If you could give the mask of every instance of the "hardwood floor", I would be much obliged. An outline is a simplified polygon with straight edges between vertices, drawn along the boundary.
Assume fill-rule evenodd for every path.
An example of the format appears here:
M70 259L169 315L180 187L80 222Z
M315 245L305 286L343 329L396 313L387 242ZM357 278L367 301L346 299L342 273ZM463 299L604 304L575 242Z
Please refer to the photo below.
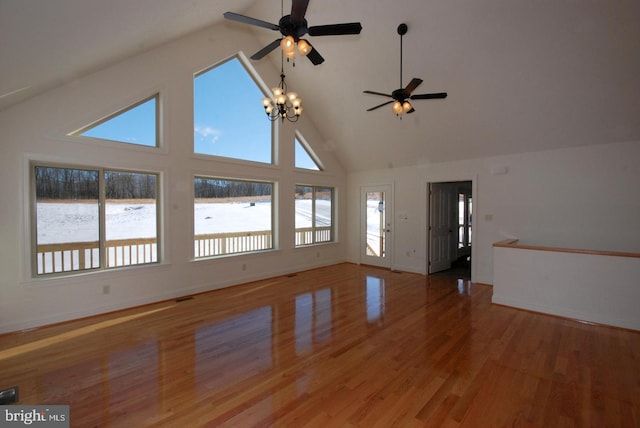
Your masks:
M181 302L166 302L21 333L0 336L0 388L19 385L21 404L70 404L72 427L114 426L127 427L265 426L468 427L640 426L640 332L590 325L490 304L492 287L444 276L423 276L349 264L342 264L202 294Z

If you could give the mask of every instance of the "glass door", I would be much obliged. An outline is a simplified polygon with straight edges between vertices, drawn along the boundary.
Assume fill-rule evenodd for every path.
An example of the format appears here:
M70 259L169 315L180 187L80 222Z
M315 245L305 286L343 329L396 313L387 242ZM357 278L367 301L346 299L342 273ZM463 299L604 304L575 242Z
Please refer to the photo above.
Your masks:
M391 186L386 185L382 186L374 186L362 188L361 195L361 221L362 225L361 236L361 257L362 263L383 267L391 268L392 234L391 235L392 221L392 201Z

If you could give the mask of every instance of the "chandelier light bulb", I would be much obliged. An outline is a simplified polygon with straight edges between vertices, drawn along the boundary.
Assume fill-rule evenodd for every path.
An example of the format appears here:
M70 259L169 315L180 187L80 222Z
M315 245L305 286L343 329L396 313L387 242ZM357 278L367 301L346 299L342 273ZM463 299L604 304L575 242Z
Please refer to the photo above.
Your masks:
M412 105L407 101L405 101L402 106L403 110L405 113L411 110L412 109Z
M399 101L395 101L392 106L392 108L393 112L397 115L399 115L403 113L403 109L402 105Z
M293 102L298 96L299 95L295 92L290 92L286 94L288 95L286 96L290 99L289 100Z

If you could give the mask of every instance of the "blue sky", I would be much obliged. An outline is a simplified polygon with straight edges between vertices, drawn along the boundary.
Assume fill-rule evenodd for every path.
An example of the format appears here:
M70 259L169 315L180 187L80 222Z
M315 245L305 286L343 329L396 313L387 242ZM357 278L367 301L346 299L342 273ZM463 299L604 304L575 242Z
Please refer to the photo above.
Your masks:
M267 119L261 101L264 95L236 57L194 77L194 149L196 153L243 159L266 163L272 163L271 140L273 122ZM155 120L157 99L154 97L139 104L82 133L81 135L141 145L156 146L156 131ZM297 168L319 169L303 148L296 144L295 155Z
M156 98L154 97L110 119L81 133L81 135L85 136L148 146L156 146L156 128L155 124L156 108Z
M271 163L271 132L272 122L267 119L261 101L264 95L236 57L198 76L194 80L194 148L196 153L208 154Z

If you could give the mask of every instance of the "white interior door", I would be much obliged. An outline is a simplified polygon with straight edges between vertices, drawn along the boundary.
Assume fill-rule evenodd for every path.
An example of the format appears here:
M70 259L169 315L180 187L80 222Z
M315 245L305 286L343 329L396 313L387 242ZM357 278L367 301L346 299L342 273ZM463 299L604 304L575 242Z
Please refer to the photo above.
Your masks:
M390 185L383 185L379 186L369 186L361 188L361 263L388 268L392 267L392 223L393 215L392 210L393 206L392 189Z
M454 240L454 205L456 196L454 187L449 183L429 183L429 262L428 271L430 274L451 268L455 253Z

